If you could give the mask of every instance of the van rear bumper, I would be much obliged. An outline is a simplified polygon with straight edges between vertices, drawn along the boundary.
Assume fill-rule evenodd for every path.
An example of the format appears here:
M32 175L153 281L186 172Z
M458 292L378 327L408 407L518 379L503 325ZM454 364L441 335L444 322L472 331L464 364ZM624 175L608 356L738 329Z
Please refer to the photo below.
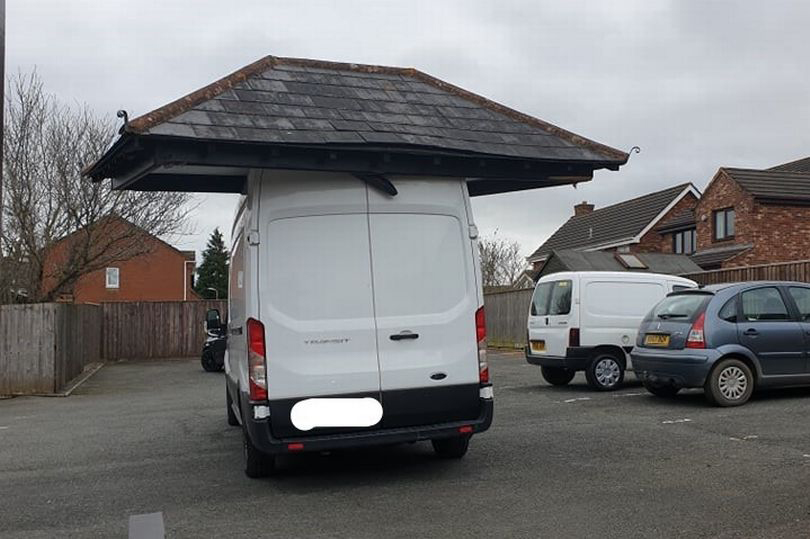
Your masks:
M296 448L293 452L308 451L323 451L368 446L406 443L426 440L464 436L485 431L491 426L494 407L492 399L480 399L481 411L477 419L426 425L359 431L327 435L280 438L273 437L269 419L246 419L246 427L252 442L261 451L270 454L290 453L289 444L302 444L303 448ZM463 427L471 427L471 432L465 428L464 432L459 431Z
M527 363L544 367L562 368L570 370L578 371L586 369L592 357L592 347L567 347L565 356L537 355L531 354L527 346L524 350Z

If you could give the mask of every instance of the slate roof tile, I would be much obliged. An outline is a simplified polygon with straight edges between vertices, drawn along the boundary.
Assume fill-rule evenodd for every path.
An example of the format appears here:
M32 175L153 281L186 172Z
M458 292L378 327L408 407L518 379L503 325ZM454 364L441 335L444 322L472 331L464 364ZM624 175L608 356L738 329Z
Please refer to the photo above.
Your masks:
M536 259L548 256L553 250L570 249L583 249L631 239L637 235L648 225L691 184L686 183L598 209L590 213L572 217L551 235L528 259Z
M615 167L626 162L626 154L515 111L412 69L332 63L313 60L267 57L192 94L129 122L126 131L142 135L173 133L184 137L239 142L266 142L296 144L356 143L430 146L439 150L541 160L566 160Z

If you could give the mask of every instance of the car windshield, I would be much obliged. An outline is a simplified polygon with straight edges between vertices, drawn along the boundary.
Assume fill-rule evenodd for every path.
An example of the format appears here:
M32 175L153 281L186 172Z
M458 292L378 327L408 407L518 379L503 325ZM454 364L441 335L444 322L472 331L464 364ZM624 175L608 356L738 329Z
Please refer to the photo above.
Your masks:
M709 296L702 294L677 294L666 297L654 307L649 318L656 319L676 319L691 320L704 304L707 300Z

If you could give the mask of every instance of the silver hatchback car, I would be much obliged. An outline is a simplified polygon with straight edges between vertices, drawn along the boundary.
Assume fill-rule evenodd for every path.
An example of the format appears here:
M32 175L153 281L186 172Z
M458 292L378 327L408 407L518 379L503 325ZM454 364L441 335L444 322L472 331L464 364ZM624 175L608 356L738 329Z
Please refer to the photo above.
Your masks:
M755 388L767 386L781 386L810 384L810 283L771 281L716 285L671 293L654 307L641 324L636 345L631 353L634 370L648 391L660 397L673 397L682 388L703 388L710 403L720 406L737 406L747 402Z

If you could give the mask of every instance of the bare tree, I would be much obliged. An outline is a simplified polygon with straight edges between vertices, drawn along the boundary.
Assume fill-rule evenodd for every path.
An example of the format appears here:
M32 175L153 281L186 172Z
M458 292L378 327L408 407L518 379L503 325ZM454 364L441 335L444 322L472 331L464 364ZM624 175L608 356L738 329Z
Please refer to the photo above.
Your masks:
M512 285L526 267L526 261L520 253L520 246L518 242L497 236L497 230L491 238L483 238L479 240L479 244L482 274L484 287L507 286Z
M108 182L93 183L82 177L81 170L101 155L113 139L115 132L112 123L96 115L86 106L67 106L46 92L39 76L35 72L27 75L20 74L11 79L6 104L4 152L5 178L5 193L2 207L3 235L0 239L0 253L4 253L0 289L8 295L8 289L25 290L30 301L51 301L63 294L70 294L77 280L83 275L103 268L113 262L125 260L147 252L154 244L144 240L147 234L162 236L187 233L190 195L183 193L113 191ZM136 226L122 226L125 221Z

